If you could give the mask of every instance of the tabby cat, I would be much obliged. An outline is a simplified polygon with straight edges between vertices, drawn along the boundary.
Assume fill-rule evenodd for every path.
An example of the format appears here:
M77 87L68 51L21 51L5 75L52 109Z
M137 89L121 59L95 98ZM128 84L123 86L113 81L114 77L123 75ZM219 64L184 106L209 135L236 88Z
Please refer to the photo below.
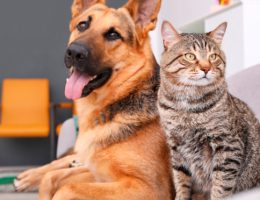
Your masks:
M189 33L179 34L170 23L165 21L162 26L162 34L165 50L162 56L161 67L161 83L158 95L158 105L162 126L166 133L171 152L172 160L173 176L176 192L176 200L185 200L192 199L192 193L203 193L207 199L216 200L221 200L225 199L234 193L257 186L260 182L260 125L253 113L244 102L229 94L224 76L225 72L226 59L221 47L222 40L226 31L227 23L223 23L211 32L205 34Z

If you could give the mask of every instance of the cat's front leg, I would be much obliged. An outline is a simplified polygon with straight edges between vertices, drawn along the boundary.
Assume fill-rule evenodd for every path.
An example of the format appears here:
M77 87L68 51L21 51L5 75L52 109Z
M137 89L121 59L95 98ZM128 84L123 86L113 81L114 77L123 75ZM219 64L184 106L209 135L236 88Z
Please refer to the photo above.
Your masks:
M167 134L168 138L167 140L170 151L171 159L171 163L173 179L176 195L175 200L191 200L191 173L189 169L187 167L185 160L182 155L178 150L178 145L175 138L170 136L172 136L172 134Z
M231 196L234 191L236 184L238 175L242 161L242 147L230 145L228 146L221 145L216 148L217 150L214 156L213 163L214 163L213 167L212 178L212 186L210 196L210 200L224 200Z
M176 195L175 200L191 200L191 174L189 170L183 165L180 162L179 164L175 164L173 167L173 176L176 193Z

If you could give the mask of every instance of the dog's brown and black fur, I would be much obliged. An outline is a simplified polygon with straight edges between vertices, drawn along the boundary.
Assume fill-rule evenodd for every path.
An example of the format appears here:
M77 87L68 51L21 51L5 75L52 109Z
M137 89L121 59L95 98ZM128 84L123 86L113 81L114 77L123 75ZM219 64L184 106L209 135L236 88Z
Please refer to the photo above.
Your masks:
M118 9L108 8L102 0L74 0L72 8L72 18L70 26L71 35L67 52L65 58L66 66L72 70L76 70L94 77L92 81L82 90L82 98L78 100L80 133L74 148L74 154L55 161L45 166L27 171L19 175L16 183L17 191L40 185L39 199L44 200L54 199L59 200L85 199L92 200L172 200L172 183L169 164L169 157L165 137L160 128L156 106L158 83L158 72L157 65L151 50L148 32L154 29L160 6L160 0L131 0L124 6ZM69 164L75 159L84 165L69 169ZM74 55L75 47L79 54Z

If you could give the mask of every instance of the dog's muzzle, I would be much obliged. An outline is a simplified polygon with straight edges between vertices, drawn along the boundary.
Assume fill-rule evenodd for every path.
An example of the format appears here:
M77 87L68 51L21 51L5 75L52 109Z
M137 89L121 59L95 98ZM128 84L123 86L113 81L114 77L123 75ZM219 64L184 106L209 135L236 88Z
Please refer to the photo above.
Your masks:
M70 74L67 80L65 88L65 95L68 99L72 99L74 100L83 97L87 96L94 90L104 85L108 81L112 74L112 68L106 65L103 65L100 61L100 59L93 59L90 54L90 50L84 45L78 42L75 42L70 44L66 51L65 56L65 63L66 67L70 69Z
M74 43L70 44L66 51L65 56L65 63L67 68L71 68L71 66L72 66L76 67L76 69L82 72L86 69L84 69L87 64L88 59L90 52L88 48L84 45L77 43Z

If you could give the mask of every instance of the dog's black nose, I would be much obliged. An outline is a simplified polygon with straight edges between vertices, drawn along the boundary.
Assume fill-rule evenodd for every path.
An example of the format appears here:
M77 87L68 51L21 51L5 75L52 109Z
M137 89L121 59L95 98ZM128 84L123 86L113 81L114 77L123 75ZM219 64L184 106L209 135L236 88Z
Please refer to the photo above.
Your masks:
M69 68L72 66L77 67L80 71L84 70L84 67L89 54L89 51L87 47L81 44L77 43L72 43L67 49L65 55L65 63L68 68Z

